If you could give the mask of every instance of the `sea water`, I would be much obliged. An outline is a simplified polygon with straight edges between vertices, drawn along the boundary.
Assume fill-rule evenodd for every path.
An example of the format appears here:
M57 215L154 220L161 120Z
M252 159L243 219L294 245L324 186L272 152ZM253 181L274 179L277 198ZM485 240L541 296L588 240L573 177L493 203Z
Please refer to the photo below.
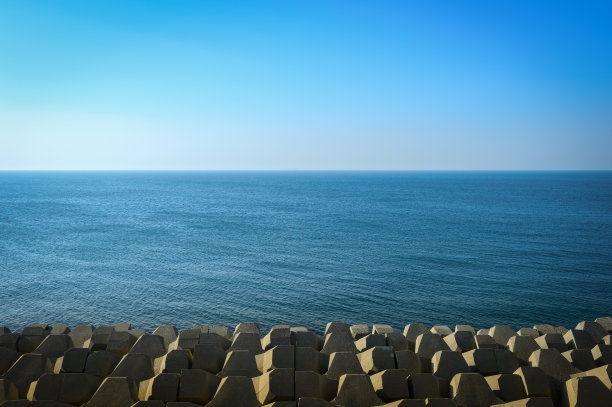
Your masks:
M516 328L545 322L573 327L579 321L612 314L612 172L0 172L0 324L17 330L30 323L109 324L126 321L147 331L168 323L182 329L199 324L233 324L255 320L264 329L276 324L303 325L320 332L327 321L338 320L350 323L387 323L399 329L411 321L432 324L470 324L478 328L504 323Z

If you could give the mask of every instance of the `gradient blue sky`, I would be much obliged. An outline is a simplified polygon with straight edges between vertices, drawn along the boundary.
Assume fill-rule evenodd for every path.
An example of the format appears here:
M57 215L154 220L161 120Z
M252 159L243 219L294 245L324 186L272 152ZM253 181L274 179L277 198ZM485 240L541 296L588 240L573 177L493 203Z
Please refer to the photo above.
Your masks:
M0 169L612 169L612 1L186 1L47 1L5 0L0 3Z

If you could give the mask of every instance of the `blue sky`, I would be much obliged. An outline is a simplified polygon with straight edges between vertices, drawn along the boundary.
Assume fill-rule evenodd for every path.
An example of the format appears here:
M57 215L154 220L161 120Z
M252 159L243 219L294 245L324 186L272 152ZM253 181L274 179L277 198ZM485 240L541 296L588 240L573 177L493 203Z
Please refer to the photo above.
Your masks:
M0 169L530 169L612 169L612 4L608 1L222 1L45 1L5 0L0 3Z

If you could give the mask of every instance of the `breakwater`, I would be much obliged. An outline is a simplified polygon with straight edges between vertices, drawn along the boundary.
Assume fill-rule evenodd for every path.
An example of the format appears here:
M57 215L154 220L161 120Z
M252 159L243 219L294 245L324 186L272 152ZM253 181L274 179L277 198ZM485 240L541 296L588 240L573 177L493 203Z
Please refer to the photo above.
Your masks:
M453 407L526 406L540 407L583 406L592 407L612 405L612 317L579 322L574 328L542 324L516 330L504 324L476 331L467 325L429 327L419 323L407 324L402 332L387 325L350 325L340 322L328 322L322 337L305 327L276 326L264 333L256 323L242 323L234 327L200 325L179 332L174 326L161 326L151 332L133 328L130 324L96 327L35 324L16 332L0 327L0 407L17 407L117 407L272 406L279 407L372 406L415 407L422 406Z

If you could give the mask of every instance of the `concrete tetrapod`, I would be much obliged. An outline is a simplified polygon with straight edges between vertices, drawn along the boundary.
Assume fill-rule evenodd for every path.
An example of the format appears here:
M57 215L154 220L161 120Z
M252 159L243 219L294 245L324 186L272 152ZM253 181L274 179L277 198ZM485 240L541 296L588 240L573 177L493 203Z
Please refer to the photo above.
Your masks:
M368 376L364 374L345 374L340 377L337 396L332 401L332 403L347 407L364 407L379 406L385 403L377 397L371 382Z
M262 404L266 404L276 401L287 401L294 400L295 396L294 369L282 368L272 370L252 379L257 398Z
M579 377L573 378L566 381L563 392L563 397L564 405L568 407L607 407L612 406L612 392L609 391L600 380L592 376Z
M222 379L212 400L205 407L235 407L239 406L244 407L260 407L261 405L256 396L255 390L251 379L243 376L229 376Z
M477 373L459 373L453 377L450 383L451 395L453 401L460 407L488 407L492 404L496 404L504 401L498 399L489 387L484 377Z
M113 377L105 379L89 401L83 407L129 407L138 400L137 393L137 387L134 382L125 377Z

